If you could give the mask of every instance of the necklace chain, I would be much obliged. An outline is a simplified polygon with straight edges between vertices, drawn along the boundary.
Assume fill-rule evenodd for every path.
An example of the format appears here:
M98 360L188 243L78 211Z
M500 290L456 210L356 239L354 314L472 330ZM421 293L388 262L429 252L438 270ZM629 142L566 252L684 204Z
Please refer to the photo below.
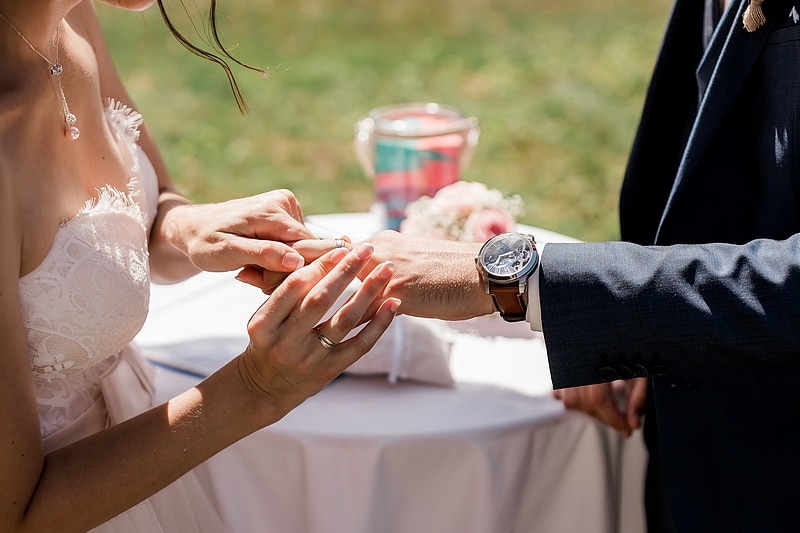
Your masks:
M35 47L15 25L0 11L0 16L23 41L39 56L50 66L49 73L56 77L58 87L64 115L65 127L65 135L73 140L77 140L80 135L80 131L75 125L77 119L75 115L71 113L65 96L60 75L63 73L63 67L58 61L59 47L60 25L56 27L56 33L54 39L55 62L52 61Z

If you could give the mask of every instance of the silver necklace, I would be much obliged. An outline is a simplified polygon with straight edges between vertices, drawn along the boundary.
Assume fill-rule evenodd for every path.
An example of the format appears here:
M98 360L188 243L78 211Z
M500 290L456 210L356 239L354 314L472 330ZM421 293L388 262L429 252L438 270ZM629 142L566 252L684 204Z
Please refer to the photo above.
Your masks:
M0 16L38 56L45 60L50 67L49 72L56 78L64 114L65 128L65 135L72 140L77 140L80 135L80 130L75 126L77 119L75 115L71 113L65 96L60 76L63 71L63 66L59 63L58 54L59 45L60 25L56 27L56 32L54 40L55 61L53 62L37 49L1 11Z

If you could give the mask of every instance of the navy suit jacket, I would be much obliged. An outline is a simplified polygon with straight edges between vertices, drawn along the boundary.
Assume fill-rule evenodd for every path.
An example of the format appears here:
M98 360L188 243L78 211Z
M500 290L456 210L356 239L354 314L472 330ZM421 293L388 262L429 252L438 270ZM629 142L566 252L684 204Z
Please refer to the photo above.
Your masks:
M651 408L645 424L658 430L648 444L663 470L663 484L676 530L693 533L707 531L800 531L800 23L800 8L789 0L764 0L765 26L749 34L740 22L748 0L735 0L716 27L709 24L707 4L700 0L676 0L653 75L621 192L620 207L622 241L618 243L548 244L543 254L540 275L542 318L554 386L558 388L649 375Z

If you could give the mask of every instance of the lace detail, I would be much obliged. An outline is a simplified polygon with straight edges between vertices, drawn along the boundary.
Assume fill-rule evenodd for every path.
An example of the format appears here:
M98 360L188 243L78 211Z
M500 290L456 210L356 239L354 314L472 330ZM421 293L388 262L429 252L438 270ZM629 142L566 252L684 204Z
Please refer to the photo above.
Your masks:
M139 128L143 121L142 115L125 105L109 97L105 110L105 116L117 141L121 146L123 154L127 155L130 171L130 180L128 184L128 193L144 210L148 231L152 223L157 210L158 184L155 178L155 171L143 151L141 151L137 143L139 136ZM143 176L152 177L152 179L142 179Z
M100 190L96 201L89 201L76 216L58 229L51 249L43 262L33 271L19 280L22 309L39 409L41 431L43 438L73 421L100 396L99 378L113 363L119 353L136 335L144 323L149 303L149 269L147 245L148 232L154 216L157 187L155 172L136 143L141 116L127 108L110 101L106 111L107 120L130 161L129 189L123 193L107 185Z
M143 118L141 114L122 103L112 98L108 98L106 102L105 113L106 118L113 131L121 138L127 142L130 153L135 153L135 145L139 138L139 128L143 122Z

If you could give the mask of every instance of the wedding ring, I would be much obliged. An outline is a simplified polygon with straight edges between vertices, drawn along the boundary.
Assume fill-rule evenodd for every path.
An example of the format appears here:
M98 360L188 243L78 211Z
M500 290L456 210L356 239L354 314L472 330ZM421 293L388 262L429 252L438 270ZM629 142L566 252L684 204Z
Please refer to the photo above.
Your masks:
M318 334L318 339L321 345L328 350L333 350L338 345L318 330L316 330Z
M344 246L345 241L342 239L334 239L335 247L336 248L343 248Z

